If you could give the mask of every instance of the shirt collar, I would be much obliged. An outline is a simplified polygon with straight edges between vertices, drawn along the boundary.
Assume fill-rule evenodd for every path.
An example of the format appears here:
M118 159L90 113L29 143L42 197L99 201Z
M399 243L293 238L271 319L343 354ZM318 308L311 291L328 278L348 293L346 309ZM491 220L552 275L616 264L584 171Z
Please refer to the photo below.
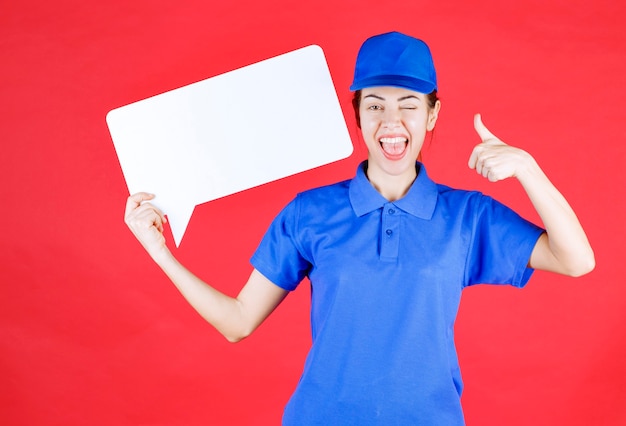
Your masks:
M425 167L420 163L416 161L416 168L418 173L417 177L404 197L393 202L395 206L408 213L419 218L427 220L431 219L436 205L438 192L436 184L428 177ZM383 206L390 202L380 194L371 184L366 176L367 160L359 165L356 175L350 183L349 196L351 204L357 216L361 216L383 207Z

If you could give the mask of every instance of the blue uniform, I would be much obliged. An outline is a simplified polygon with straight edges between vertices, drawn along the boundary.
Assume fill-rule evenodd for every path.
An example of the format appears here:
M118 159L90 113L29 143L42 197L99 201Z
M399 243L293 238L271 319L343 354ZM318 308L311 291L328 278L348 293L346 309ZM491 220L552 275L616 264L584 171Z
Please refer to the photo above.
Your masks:
M531 253L542 230L491 198L480 193L453 189L433 182L418 162L418 176L405 197L393 202L387 201L368 181L363 162L354 179L301 193L276 217L251 260L254 267L275 284L287 290L294 290L304 277L309 277L312 290L311 324L312 344L301 379L285 410L283 425L464 425L460 396L463 387L454 343L453 329L462 289L469 285L482 283L524 285L533 273L527 266Z

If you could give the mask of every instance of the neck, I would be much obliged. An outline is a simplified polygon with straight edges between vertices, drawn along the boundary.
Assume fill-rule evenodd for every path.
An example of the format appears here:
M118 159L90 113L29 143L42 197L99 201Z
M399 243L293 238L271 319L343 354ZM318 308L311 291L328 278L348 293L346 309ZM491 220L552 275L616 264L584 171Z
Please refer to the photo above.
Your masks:
M417 172L416 168L412 168L409 172L398 175L392 175L387 173L382 170L367 165L366 172L369 181L379 193L389 201L395 201L404 197L410 188L417 176Z

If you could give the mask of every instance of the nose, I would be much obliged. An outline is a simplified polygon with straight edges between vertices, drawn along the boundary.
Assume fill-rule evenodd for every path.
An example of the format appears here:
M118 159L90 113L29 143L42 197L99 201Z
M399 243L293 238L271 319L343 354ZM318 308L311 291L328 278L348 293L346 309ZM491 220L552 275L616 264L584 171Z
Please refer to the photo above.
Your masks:
M387 128L392 128L396 127L400 124L401 118L400 112L396 109L392 108L385 108L383 116L383 126Z

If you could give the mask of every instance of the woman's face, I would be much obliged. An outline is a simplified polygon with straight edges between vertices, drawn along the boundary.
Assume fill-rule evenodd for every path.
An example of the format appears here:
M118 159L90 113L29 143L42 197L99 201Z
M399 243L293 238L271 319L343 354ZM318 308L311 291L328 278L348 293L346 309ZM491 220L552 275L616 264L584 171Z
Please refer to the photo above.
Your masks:
M382 173L393 176L398 176L415 174L415 162L422 147L426 133L434 128L437 118L440 106L439 100L433 109L429 107L427 95L406 89L394 87L373 87L362 89L359 111L362 134L368 150L368 172Z

